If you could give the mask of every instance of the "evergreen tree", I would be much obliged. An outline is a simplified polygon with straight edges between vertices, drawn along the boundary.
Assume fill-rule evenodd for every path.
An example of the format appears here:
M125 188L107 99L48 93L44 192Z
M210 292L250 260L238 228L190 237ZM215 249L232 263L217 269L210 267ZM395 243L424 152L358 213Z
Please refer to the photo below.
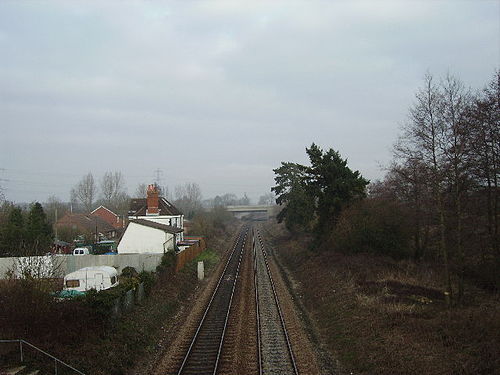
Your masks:
M40 203L37 202L31 206L26 227L26 239L30 255L41 255L49 250L53 239L52 229L48 222L44 211Z
M280 168L274 169L276 186L271 189L277 196L276 203L285 206L278 215L278 222L284 221L288 229L293 232L307 231L314 226L319 239L334 227L336 220L344 208L354 201L363 198L369 181L363 178L358 171L352 171L347 165L347 160L343 160L338 152L330 148L326 153L313 143L310 148L305 148L312 166L305 166L295 163L283 162Z
M366 197L366 187L370 182L363 178L359 171L352 171L347 165L347 159L342 159L339 153L330 148L326 153L313 143L306 151L310 159L311 165L308 169L309 180L308 184L312 194L316 199L316 210L318 218L316 229L319 235L324 234L333 228L343 208L355 201Z
M10 209L6 224L1 231L1 235L0 256L17 256L21 254L25 244L25 231L23 214L21 208L15 206Z
M284 205L284 207L277 216L278 222L284 222L288 230L295 233L309 230L314 217L314 197L310 196L307 185L307 167L296 163L282 162L281 167L274 169L276 186L271 189L277 196L276 201L277 205Z

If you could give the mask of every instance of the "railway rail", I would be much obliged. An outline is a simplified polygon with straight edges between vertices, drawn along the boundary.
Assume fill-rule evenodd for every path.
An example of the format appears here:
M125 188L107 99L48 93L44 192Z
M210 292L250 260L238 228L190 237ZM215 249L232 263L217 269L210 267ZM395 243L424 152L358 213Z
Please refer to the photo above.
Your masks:
M230 338L235 332L235 318L239 316L244 318L251 327L255 324L255 335L249 334L247 339L258 343L253 348L255 354L246 359L256 364L253 370L249 363L245 373L254 374L257 370L259 375L299 375L275 285L272 276L263 239L257 227L252 228L252 252L245 253L245 247L249 233L249 226L244 226L238 235L227 261L193 337L176 374L181 375L195 374L200 375L214 375L222 373L234 373L223 363L229 362L235 344ZM242 303L241 290L249 296L247 303L254 299L255 307L255 314L247 315L253 308L242 309L238 303ZM238 286L238 293L235 293L240 271L242 267L242 278L249 281ZM248 265L240 267L242 263ZM246 260L242 262L244 255Z
M231 254L222 273L190 345L182 363L177 373L179 375L195 374L200 375L216 375L219 364L230 311L245 245L248 232L248 227L244 226L241 231L232 250Z
M258 352L259 370L259 374L283 374L298 375L298 370L286 327L275 286L269 266L264 243L257 227L253 234L254 276L258 334L257 334L259 353Z

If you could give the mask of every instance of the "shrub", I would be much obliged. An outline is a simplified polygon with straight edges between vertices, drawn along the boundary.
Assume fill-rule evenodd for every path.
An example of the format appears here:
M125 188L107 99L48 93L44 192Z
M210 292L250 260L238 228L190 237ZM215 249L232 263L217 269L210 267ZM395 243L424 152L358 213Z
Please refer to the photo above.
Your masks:
M498 271L500 268L500 259L483 259L480 263L476 264L470 264L465 267L465 275L470 279L475 282L475 284L484 289L496 292L500 291L500 274Z
M165 253L162 257L160 264L156 267L156 272L160 274L164 272L169 269L173 268L175 266L176 262L175 254L170 251Z
M94 289L87 291L84 296L81 297L86 305L91 308L94 313L100 317L104 321L110 318L112 313L112 308L116 302L117 299L123 295L124 289L119 287L115 287L110 289L102 291L98 291Z
M206 269L210 269L215 266L218 262L219 258L218 254L214 251L210 249L206 249L206 250L200 253L193 261L194 265L198 263L196 262L203 261Z
M134 267L128 266L122 270L121 276L129 278L137 278L139 274L138 273Z
M139 278L140 282L144 283L144 289L146 293L149 293L155 282L155 277L153 273L151 272L143 271L139 274Z
M386 255L396 259L406 258L410 256L410 229L407 223L406 214L402 208L395 203L387 200L377 199L372 198L357 202L342 212L328 244L336 250L340 252L350 254L365 253Z

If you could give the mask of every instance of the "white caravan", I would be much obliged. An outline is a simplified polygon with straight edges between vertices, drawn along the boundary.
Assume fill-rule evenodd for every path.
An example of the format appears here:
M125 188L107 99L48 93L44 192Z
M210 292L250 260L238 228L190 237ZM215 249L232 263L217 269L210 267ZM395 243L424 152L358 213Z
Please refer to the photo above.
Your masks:
M102 290L108 289L117 285L118 285L118 278L117 271L115 268L108 266L96 266L94 267L87 267L80 269L68 274L64 277L64 290L74 290L84 292L91 289Z

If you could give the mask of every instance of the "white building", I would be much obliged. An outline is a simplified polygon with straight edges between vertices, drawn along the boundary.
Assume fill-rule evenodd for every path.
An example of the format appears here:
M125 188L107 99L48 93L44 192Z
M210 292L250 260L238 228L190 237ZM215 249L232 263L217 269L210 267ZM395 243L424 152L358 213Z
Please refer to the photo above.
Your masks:
M147 198L137 198L131 199L128 215L129 220L143 219L182 229L184 228L184 215L171 203L163 197L159 197L159 193L157 187L154 185L149 185L147 191ZM183 240L183 234L181 234L180 240Z
M129 223L118 246L118 253L163 253L167 251L176 249L176 244L184 239L183 234L184 216L179 210L163 197L159 197L158 188L154 185L148 185L147 198L137 198L131 200L129 215Z
M130 221L124 234L118 246L118 254L135 253L163 253L169 251L173 251L182 234L183 229L148 220L140 219Z

